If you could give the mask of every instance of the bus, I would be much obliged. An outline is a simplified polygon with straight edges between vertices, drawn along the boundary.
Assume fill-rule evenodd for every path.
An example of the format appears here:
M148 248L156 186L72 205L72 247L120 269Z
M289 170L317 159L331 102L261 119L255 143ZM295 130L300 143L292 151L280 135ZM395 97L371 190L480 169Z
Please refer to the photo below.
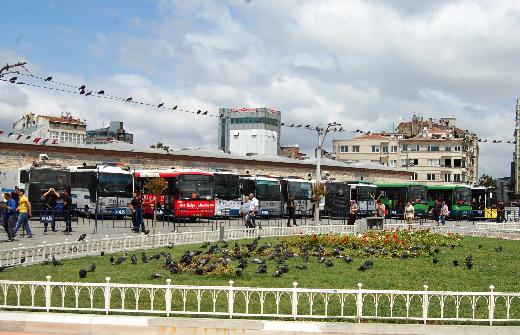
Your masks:
M496 197L497 196L493 197L493 188L486 187L480 186L471 187L472 200L471 202L472 210L484 211L486 208L490 208L498 203Z
M109 216L116 216L120 217L130 214L129 204L132 198L133 177L128 167L117 163L107 163L93 166L89 166L85 164L82 166L69 166L71 181L71 195L73 203L80 211L84 211L85 215L90 216L94 215Z
M373 184L365 182L359 181L354 182L349 182L350 199L356 201L358 206L358 216L366 217L367 216L374 216L376 211L375 195L377 192L377 186Z
M57 166L46 165L43 163L35 163L33 166L3 171L0 174L0 188L2 193L10 193L14 191L15 186L25 190L27 196L32 206L34 216L39 216L42 210L48 209L43 194L49 190L49 188L54 188L58 193L62 194L65 189L70 187L70 174L67 169ZM62 199L58 199L58 203L62 203Z
M407 202L411 202L414 208L416 217L426 217L428 214L428 190L425 185L413 183L382 183L377 184L378 196L376 199L379 199L386 207L390 216L395 217L402 217L404 214L404 210Z
M288 177L281 180L281 184L283 200L283 212L285 213L287 210L287 206L290 195L294 195L296 207L295 211L295 215L304 216L312 216L312 182L300 177Z
M247 197L251 192L255 195L259 202L259 208L258 215L263 216L280 216L282 212L282 202L281 185L280 180L269 176L255 176L248 175L240 177L242 196Z
M324 214L331 217L336 217L343 218L348 217L348 213L350 206L350 188L348 182L332 181L325 181L325 187L326 193L325 197Z
M158 214L170 215L174 218L178 218L189 219L194 222L197 218L213 217L215 213L215 194L214 189L215 185L213 173L196 170L179 170L172 169L168 170L138 170L134 171L134 178L135 182L134 187L135 191L143 191L143 214L148 215L153 214L153 208L155 200L155 195L146 192L145 187L146 182L152 178L164 178L167 182L166 187L158 201L163 211Z
M240 184L240 176L237 174L221 171L214 172L215 188L215 197L216 201L215 210L215 215L222 217L236 217L240 216L241 199Z
M449 217L456 218L469 217L472 210L472 196L471 187L467 185L447 184L449 185L428 185L428 208L433 208L437 200L445 201L448 206L450 213Z

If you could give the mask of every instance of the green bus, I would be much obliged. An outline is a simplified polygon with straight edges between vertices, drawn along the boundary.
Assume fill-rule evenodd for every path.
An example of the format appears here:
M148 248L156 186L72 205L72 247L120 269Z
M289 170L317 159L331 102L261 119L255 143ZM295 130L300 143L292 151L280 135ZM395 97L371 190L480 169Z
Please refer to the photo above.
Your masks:
M409 200L414 206L416 216L421 217L427 216L428 212L427 197L427 187L424 185L416 183L382 183L377 184L378 196L376 199L380 200L387 208L389 216L394 217L401 217L404 213L404 208Z
M450 211L449 217L458 218L467 217L471 215L472 207L472 193L470 185L447 184L449 185L427 185L428 193L428 208L430 209L434 207L437 200L445 201Z

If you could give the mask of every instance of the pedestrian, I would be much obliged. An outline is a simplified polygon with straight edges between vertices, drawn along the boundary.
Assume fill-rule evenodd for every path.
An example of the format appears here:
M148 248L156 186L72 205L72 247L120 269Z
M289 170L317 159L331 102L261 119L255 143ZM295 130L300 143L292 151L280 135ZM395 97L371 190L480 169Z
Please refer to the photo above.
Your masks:
M33 237L33 235L29 225L29 218L32 217L32 207L30 202L25 194L25 189L18 189L19 203L16 209L18 213L18 217L15 229L14 230L14 235L15 237L19 229L23 226L28 235L28 239Z
M144 219L143 221L142 199L142 195L140 192L136 192L130 203L130 207L132 211L133 224L132 231L136 233L138 233L141 228L141 232L145 232Z
M376 209L376 216L379 217L383 217L383 219L386 215L386 208L385 204L380 201L382 200L377 200Z
M413 220L415 216L415 211L414 207L410 201L409 201L406 206L404 212L404 217L407 223L409 228L411 229L411 225L413 224Z
M496 222L499 223L505 222L505 206L503 201L499 201L497 207L497 215Z
M18 206L20 197L19 194L19 190L18 186L15 186L14 192L13 190L11 193L12 199L15 201L16 205L17 206Z
M437 199L434 205L430 211L431 216L432 215L434 222L436 226L439 226L439 221L442 207L441 206L441 201Z
M449 215L449 209L445 201L442 201L441 204L441 209L440 216L439 220L442 225L444 226L446 222L446 219Z
M348 221L348 225L354 225L357 218L358 206L356 201L355 200L351 200L350 203L349 216Z
M72 232L72 224L71 220L72 214L71 216L72 208L72 198L70 195L70 188L66 188L64 192L63 193L63 221L65 221L65 229L63 232L67 235L71 234Z
M253 193L250 193L249 195L250 203L251 201L250 207L250 211L252 226L255 227L256 227L256 218L258 213L259 207L259 202L258 200ZM262 229L261 223L259 221L258 224L259 229Z
M245 197L245 199L242 204L241 209L240 208L241 215L245 223L246 228L251 228L251 224L250 207L250 202L249 197Z
M293 225L296 226L297 226L295 215L296 205L296 203L294 195L291 194L289 197L287 205L287 212L288 216L287 227L291 227L290 221L293 220Z
M53 232L57 232L55 225L55 212L54 212L57 205L57 201L60 197L61 195L53 188L49 188L48 191L43 194L43 196L45 199L46 209L45 214L50 217L52 217L51 224L51 228ZM48 227L48 220L44 220L44 234L47 233Z
M3 213L2 211L3 226L8 236L8 241L14 241L14 222L16 218L16 207L17 207L15 202L12 198L10 193L4 193L4 201L2 204Z

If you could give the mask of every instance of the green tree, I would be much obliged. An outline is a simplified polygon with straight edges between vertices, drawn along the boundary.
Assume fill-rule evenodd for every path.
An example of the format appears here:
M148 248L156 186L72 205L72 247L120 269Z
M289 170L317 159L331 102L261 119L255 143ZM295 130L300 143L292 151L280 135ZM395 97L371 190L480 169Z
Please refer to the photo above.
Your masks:
M478 184L476 185L486 187L496 188L496 179L495 179L491 176L484 174L479 178Z
M154 194L155 198L154 202L152 226L152 231L155 235L155 230L156 216L159 198L163 190L165 189L167 185L167 181L163 178L152 178L145 183L144 188L146 192Z

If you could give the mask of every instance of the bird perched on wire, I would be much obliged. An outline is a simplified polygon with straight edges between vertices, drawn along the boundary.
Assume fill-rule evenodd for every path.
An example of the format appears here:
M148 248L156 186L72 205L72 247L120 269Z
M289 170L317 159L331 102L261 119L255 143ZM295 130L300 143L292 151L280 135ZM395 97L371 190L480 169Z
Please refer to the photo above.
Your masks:
M17 77L13 77L9 79L10 84L11 83L15 83L17 79Z
M161 104L158 104L157 108L160 108L164 106L164 103L159 103Z
M177 109L177 105L175 105L172 109L172 110L176 110Z
M104 90L101 90L96 93L99 95L104 95L105 91L104 93Z
M50 81L53 79L51 78L53 77L49 76L45 78L45 81Z
M206 111L201 114L203 115L207 115L208 113L208 111Z
M132 101L132 97L128 97L125 101L127 102L131 102Z

